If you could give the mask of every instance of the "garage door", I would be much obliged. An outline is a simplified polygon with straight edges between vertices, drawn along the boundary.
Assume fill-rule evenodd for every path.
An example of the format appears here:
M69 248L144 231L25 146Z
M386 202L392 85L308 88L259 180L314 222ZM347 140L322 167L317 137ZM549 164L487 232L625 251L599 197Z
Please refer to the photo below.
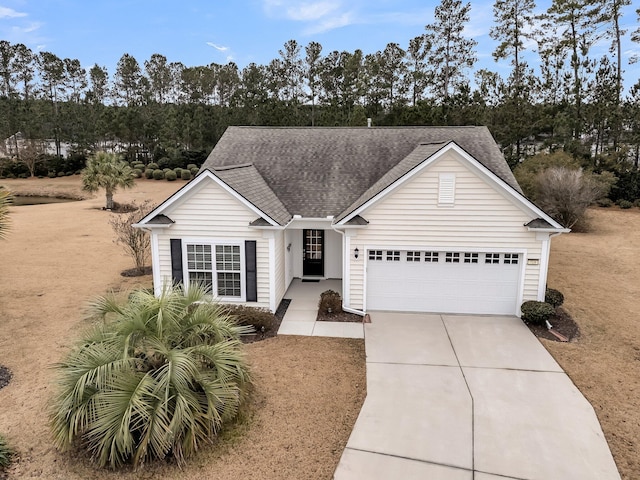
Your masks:
M384 310L480 314L515 314L518 295L522 256L516 253L420 251L369 250L367 268L367 310Z

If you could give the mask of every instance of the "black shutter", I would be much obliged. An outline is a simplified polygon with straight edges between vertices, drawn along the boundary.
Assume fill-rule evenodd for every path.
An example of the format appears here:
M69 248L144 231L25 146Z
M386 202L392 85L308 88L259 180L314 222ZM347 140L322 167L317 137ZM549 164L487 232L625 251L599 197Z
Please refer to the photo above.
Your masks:
M174 284L178 284L183 282L183 273L182 250L182 243L181 239L170 239L171 255L171 261L172 277Z
M257 279L256 256L256 241L245 241L245 267L246 273L246 302L257 302Z

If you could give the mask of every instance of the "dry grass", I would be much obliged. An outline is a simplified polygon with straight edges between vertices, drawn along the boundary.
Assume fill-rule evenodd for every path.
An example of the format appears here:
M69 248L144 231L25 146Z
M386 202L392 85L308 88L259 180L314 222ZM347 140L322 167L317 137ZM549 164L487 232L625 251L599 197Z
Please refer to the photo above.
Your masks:
M623 479L634 480L640 478L640 364L640 298L637 293L640 282L640 210L594 209L590 211L591 229L590 233L573 233L553 239L549 279L549 286L561 290L566 297L565 306L580 326L581 336L577 342L564 344L541 340L591 403L597 414Z
M150 465L135 473L128 471L114 473L96 468L76 454L61 454L52 447L46 412L53 376L50 366L62 357L78 329L83 327L82 310L87 300L108 290L150 285L150 278L123 278L120 272L133 266L131 261L113 241L114 235L108 223L109 213L100 210L104 202L104 194L81 202L12 208L12 227L7 240L0 243L0 363L12 369L13 377L9 385L0 390L0 430L18 453L8 478L82 479L105 478L327 479L331 478L365 396L364 342L358 340L288 337L278 337L247 346L255 380L255 391L241 425L226 434L223 444L202 451L183 471L169 465ZM64 177L59 179L0 181L14 192L68 196L81 194L79 177ZM133 190L116 193L115 200L122 203L149 199L159 203L185 182L159 182L142 180Z

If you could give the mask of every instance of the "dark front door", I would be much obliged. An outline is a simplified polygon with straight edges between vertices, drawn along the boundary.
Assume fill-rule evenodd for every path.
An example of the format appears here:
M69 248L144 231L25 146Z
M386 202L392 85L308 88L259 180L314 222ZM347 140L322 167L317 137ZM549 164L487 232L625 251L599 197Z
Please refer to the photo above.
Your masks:
M324 276L324 230L310 229L303 229L303 236L304 253L303 260L303 276Z

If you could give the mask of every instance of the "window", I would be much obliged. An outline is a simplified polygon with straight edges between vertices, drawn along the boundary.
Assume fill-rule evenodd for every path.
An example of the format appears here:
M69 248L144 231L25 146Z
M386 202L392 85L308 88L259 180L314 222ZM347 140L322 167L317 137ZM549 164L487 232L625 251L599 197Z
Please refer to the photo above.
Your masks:
M381 261L383 257L383 255L382 250L370 250L369 253L369 260L377 261Z
M437 263L438 261L439 252L425 252L424 259L425 262L428 262Z
M438 204L440 205L453 206L455 201L455 174L449 173L441 173L439 176Z
M485 263L488 264L498 264L500 260L500 254L496 253L486 253L485 256Z
M518 264L519 256L519 254L512 254L506 253L505 255L504 253L504 258L503 263L506 264Z
M445 258L445 262L448 263L459 263L460 261L460 253L455 252L446 252Z
M464 256L464 263L478 263L478 253L465 253Z
M408 251L407 254L407 262L419 262L421 258L421 252L417 251Z
M187 268L189 281L201 284L210 292L214 292L214 272L215 274L215 291L219 297L242 297L241 262L241 251L239 245L215 245L215 264L212 254L212 245L187 244Z
M386 260L389 261L400 261L400 252L398 251L386 251Z

